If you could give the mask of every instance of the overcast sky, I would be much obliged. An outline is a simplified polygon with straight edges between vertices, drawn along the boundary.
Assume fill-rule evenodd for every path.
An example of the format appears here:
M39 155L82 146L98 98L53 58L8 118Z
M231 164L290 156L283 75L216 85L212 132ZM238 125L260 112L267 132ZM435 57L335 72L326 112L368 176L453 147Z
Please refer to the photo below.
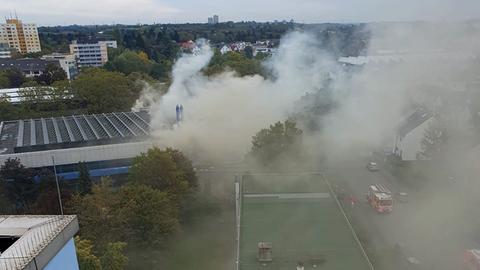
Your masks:
M259 21L288 20L293 19L298 22L312 23L319 22L356 22L430 20L441 21L476 19L480 18L480 0L129 0L128 0L0 0L0 16L9 16L16 11L22 21L36 23L40 25L99 24L122 23L126 24L145 23L165 23L206 22L207 17L217 13L222 21Z

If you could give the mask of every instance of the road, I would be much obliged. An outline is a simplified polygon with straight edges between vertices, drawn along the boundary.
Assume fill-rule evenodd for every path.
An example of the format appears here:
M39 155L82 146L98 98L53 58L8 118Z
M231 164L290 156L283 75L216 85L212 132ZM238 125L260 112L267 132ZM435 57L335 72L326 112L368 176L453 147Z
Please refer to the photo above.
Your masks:
M344 188L347 193L354 195L360 202L354 207L345 207L351 217L352 221L359 231L359 237L367 240L366 244L367 248L376 255L372 260L377 263L377 269L463 269L462 258L463 250L474 245L466 232L471 228L466 228L462 213L458 213L461 209L451 201L455 196L448 198L445 194L453 193L445 188L433 194L424 195L422 191L410 189L400 184L382 168L377 172L370 172L365 167L369 158L359 158L354 161L343 161L328 167L326 177L331 183ZM366 202L367 187L372 184L383 184L387 186L394 192L407 192L409 196L408 202L402 203L396 202L392 214L378 214ZM412 256L421 261L419 265L409 264L404 257ZM402 246L403 256L394 256L400 252L394 248L397 243Z
M443 181L435 181L435 186L421 189L413 189L401 183L388 173L386 169L381 166L379 172L371 172L366 169L366 164L372 157L353 157L349 160L345 160L326 165L319 166L330 183L341 187L348 193L359 199L359 203L354 208L344 207L360 238L364 244L377 270L403 270L407 269L446 270L465 269L462 261L464 249L480 248L480 237L475 236L476 229L473 224L480 223L480 218L470 214L471 210L465 207L465 191L469 187ZM370 184L383 184L387 186L394 192L407 192L409 197L406 203L395 202L393 212L389 214L378 214L368 204L366 200L367 189ZM219 166L205 172L198 172L210 179L212 174L225 173L225 179L234 179L235 173L242 173L240 169ZM420 265L412 265L407 262L406 258L411 256L416 258L420 261ZM402 255L395 247L397 243L401 245ZM234 187L232 182L226 181L228 186ZM218 186L210 184L208 189ZM223 193L231 195L231 191ZM471 203L471 208L476 205Z

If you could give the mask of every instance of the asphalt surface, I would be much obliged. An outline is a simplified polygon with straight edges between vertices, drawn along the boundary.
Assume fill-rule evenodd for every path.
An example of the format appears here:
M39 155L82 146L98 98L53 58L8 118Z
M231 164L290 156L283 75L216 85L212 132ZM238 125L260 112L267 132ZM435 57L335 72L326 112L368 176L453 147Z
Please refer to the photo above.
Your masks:
M392 176L383 165L381 160L365 157L353 157L348 160L333 162L314 171L323 171L328 181L343 190L346 195L353 195L358 199L358 203L352 208L347 202L344 207L376 270L404 270L409 269L444 270L466 269L463 260L463 254L466 249L475 248L480 248L480 229L474 224L480 224L480 216L475 214L480 203L480 199L471 200L480 190L480 185L476 188L472 188L471 184L450 181L448 173L433 181L429 187L420 188L409 186ZM366 197L368 186L374 184L385 184L393 193L405 191L408 195L408 202L403 203L395 201L392 213L386 214L379 214L367 204ZM376 172L369 172L366 167L368 161L377 161L380 170ZM225 168L229 175L228 179L232 179L232 183L226 184L233 187L233 175L245 171L240 169ZM420 264L413 264L406 261L411 256L418 260ZM222 168L214 168L203 174L218 173ZM230 197L232 192L225 192Z
M372 158L360 158L353 161L344 161L336 163L327 169L325 175L330 182L348 195L352 195L358 199L358 203L353 207L345 202L345 208L352 222L371 257L376 269L465 269L462 262L463 251L475 244L468 233L471 229L465 223L463 209L455 204L455 197L456 191L447 186L432 194L425 195L425 191L413 189L400 183L381 166L379 172L371 172L366 169L366 164ZM386 214L378 213L367 204L366 197L368 186L374 184L383 184L390 188L392 192L408 192L408 202L395 202L392 213ZM408 263L407 258L413 257L418 260L419 264Z

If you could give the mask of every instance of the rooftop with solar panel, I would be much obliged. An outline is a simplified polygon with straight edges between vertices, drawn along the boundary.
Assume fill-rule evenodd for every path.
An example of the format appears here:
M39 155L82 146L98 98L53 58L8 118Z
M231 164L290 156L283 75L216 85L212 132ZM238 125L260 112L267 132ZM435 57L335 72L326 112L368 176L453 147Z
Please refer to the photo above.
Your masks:
M120 143L130 141L140 141L148 137L150 128L150 117L147 111L142 111L138 112L119 112L102 114L84 115L77 115L62 117L30 119L0 122L0 154L6 154L28 152L56 149L61 149L77 147Z

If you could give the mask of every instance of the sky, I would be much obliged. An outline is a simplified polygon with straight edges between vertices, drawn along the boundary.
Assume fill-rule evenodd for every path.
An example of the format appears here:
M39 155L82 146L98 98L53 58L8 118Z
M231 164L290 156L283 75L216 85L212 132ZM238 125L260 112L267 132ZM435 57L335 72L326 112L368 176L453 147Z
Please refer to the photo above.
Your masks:
M359 22L404 21L422 20L431 21L454 21L470 19L480 19L480 0L295 0L189 0L0 0L0 15L7 16L17 13L19 18L26 22L35 23L41 26L80 24L110 24L114 23L131 24L143 23L147 24L156 23L165 23L206 22L208 17L214 14L220 15L220 21L260 21L287 20L293 19L297 22L304 23L339 22L344 23Z

